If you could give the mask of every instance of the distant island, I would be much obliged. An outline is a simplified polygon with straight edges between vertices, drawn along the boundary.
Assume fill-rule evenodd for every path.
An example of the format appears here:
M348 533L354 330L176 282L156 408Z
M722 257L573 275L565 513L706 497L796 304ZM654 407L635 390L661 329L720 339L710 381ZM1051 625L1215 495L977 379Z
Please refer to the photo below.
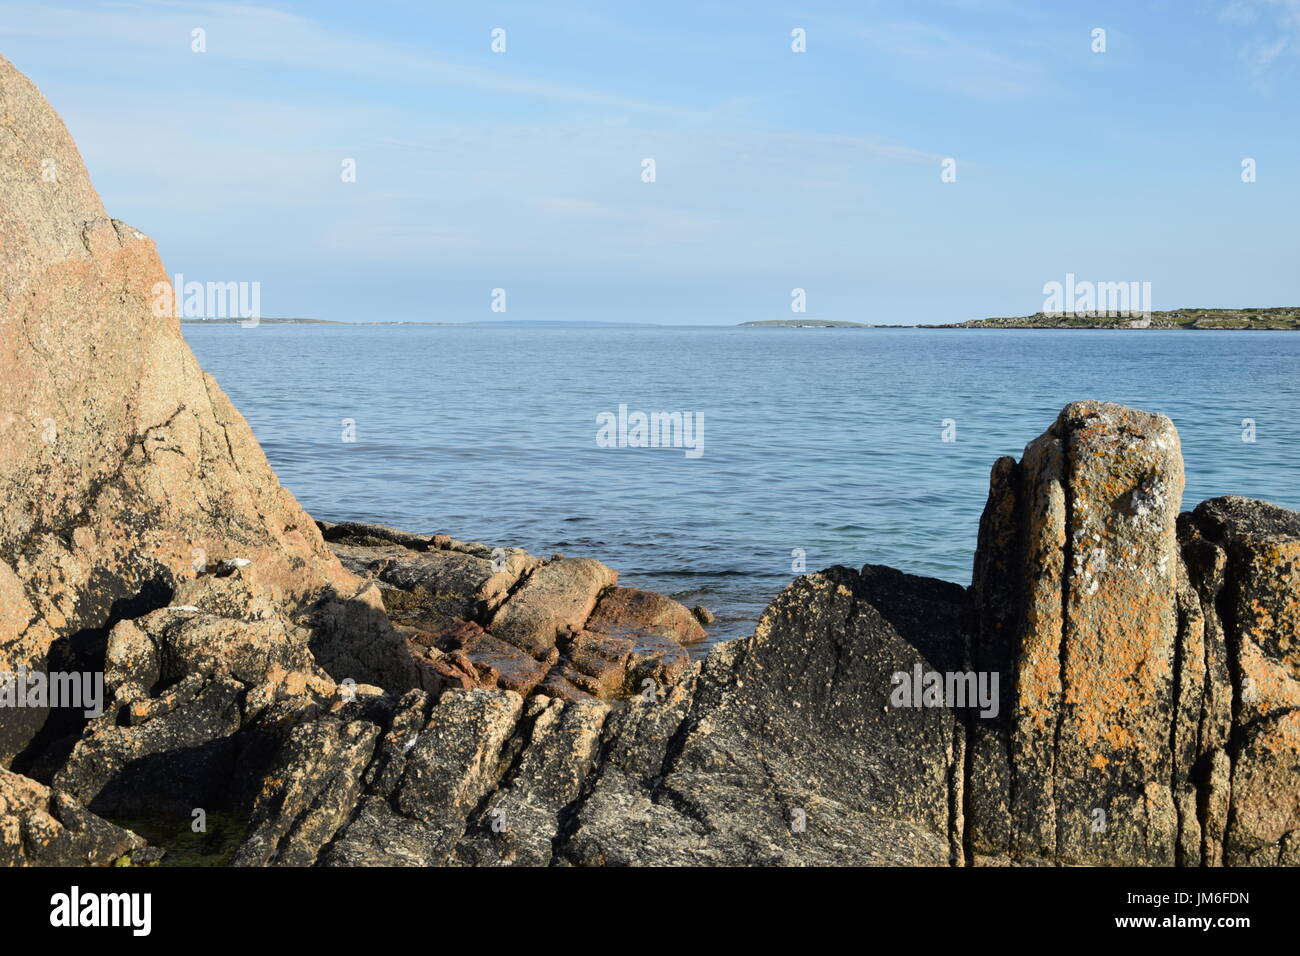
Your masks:
M753 321L740 323L740 327L770 327L793 328L866 328L873 327L864 323L809 319L800 319L798 320L773 320Z
M1089 329L1300 330L1300 307L1272 307L1266 308L1216 309L1191 308L1150 313L1150 317L1072 313L1040 313L1018 317L998 317L943 324L888 325L816 319L759 320L740 323L738 327L760 328L959 329ZM650 323L589 322L533 320L509 320L458 322L384 320L368 322L354 322L305 318L260 318L255 324L278 325L329 325L555 327L577 326L590 328L653 327ZM182 325L238 325L252 320L224 318L182 319Z
M277 318L268 317L256 319L255 324L280 325L445 325L462 325L466 323L435 322L425 321L391 321L351 322L306 318ZM254 322L255 320L235 317L220 317L216 318L181 318L181 325L234 325Z
M919 328L992 328L1015 329L1184 329L1209 330L1300 330L1300 307L1277 308L1207 309L1183 309L1149 313L1149 318L1132 316L1040 313L1022 317L997 317L951 324L913 326Z
M234 317L218 317L214 318L181 318L181 325L217 325L238 324L254 320ZM328 320L305 318L260 318L256 320L259 324L347 324Z

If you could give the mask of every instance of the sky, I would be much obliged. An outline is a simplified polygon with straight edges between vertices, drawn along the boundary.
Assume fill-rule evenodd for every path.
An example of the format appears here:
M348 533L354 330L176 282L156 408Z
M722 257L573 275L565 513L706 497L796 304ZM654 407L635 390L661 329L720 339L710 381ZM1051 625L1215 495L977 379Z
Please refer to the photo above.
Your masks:
M1044 284L1065 279L1151 282L1153 308L1300 306L1300 0L1134 0L1066 3L1007 0L861 0L857 2L445 2L377 3L0 2L0 51L39 86L70 127L109 213L155 238L168 270L192 281L260 283L261 314L355 321L605 321L701 324L808 318L899 324L1030 314L1044 307ZM806 313L792 313L793 290L802 288ZM1243 160L1254 160L1255 182L1243 182Z

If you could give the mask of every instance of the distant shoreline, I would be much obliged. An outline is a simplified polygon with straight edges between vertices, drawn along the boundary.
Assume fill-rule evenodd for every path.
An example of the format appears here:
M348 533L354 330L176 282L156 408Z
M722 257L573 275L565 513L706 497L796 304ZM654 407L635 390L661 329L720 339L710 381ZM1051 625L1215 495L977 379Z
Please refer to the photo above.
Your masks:
M848 321L814 320L762 320L739 323L738 327L770 327L793 328L868 328L877 327L868 324Z
M1037 313L1032 316L991 318L944 324L885 325L819 320L775 320L741 323L739 327L969 329L1053 329L1076 330L1106 329L1135 330L1253 330L1286 331L1300 330L1300 308L1282 307L1278 308L1213 309L1184 309L1150 313L1140 317L1114 315L1060 314Z
M1038 313L1021 317L998 317L943 324L874 324L836 320L803 319L747 321L736 325L691 326L705 328L928 329L1021 329L1161 331L1172 330L1219 331L1300 331L1300 307L1217 309L1185 309L1157 312L1138 318L1111 315L1051 314ZM384 320L369 322L356 322L307 318L261 318L254 324L277 325L497 327L530 328L657 328L688 327L645 323L534 321L491 321L457 322ZM181 324L187 326L241 325L250 320L235 318L181 319Z
M649 328L660 327L653 323L571 322L541 320L537 321L505 321L445 322L417 320L391 320L357 321L328 320L308 318L260 318L256 320L236 318L216 318L212 319L180 319L182 325L193 326L242 325L248 322L260 325L395 326L490 327L558 327L621 328L628 327Z
M365 325L409 325L442 326L465 325L472 323L431 322L427 321L391 321L353 322L304 318L258 318L255 324L280 325L344 325L348 326ZM240 325L254 320L237 318L215 318L213 319L181 319L181 324L195 326Z

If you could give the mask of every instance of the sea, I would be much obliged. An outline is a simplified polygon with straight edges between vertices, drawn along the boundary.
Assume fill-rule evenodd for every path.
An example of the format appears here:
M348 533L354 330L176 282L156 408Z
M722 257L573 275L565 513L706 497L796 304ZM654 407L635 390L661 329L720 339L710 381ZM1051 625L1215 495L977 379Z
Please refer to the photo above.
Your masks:
M650 589L715 612L710 642L748 635L765 606L797 575L835 565L882 564L967 585L991 465L1001 455L1018 455L1073 400L1102 399L1167 414L1180 430L1187 475L1184 509L1212 496L1238 493L1300 510L1300 334L1291 332L455 325L263 325L184 325L185 339L251 425L280 480L315 518L377 522L413 531L601 560L619 572L621 585Z

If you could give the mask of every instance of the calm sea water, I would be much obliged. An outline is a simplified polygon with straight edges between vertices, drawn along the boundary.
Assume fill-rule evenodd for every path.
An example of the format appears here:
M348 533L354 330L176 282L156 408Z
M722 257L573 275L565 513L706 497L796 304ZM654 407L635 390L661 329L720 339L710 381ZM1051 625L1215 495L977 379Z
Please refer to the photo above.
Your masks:
M1189 479L1183 507L1219 494L1244 494L1300 509L1300 333L668 328L332 326L184 327L187 340L253 427L280 479L316 518L381 522L410 530L600 559L622 573L622 582L711 607L721 618L712 630L716 639L746 635L763 607L794 576L792 551L802 549L808 570L872 562L967 584L990 465L999 455L1020 453L1071 399L1106 399L1168 414L1180 428ZM702 412L705 454L692 460L679 449L603 448L596 446L597 416L624 403L632 410ZM1256 442L1242 442L1245 418L1256 422ZM942 441L945 418L955 421L955 441ZM344 441L344 419L355 421L355 442Z

